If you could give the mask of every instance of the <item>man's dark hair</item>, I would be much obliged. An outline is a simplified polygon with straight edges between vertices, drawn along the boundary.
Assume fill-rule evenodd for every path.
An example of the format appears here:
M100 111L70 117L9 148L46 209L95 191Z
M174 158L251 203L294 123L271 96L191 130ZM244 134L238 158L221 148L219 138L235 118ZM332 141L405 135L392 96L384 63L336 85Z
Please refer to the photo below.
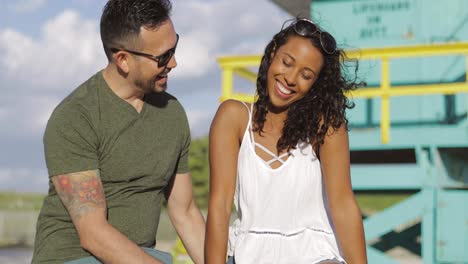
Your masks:
M154 29L160 26L161 24L169 19L172 6L170 0L109 0L104 8L100 23L100 32L101 38L107 58L111 61L112 55L110 48L118 48L122 47L129 48L134 48L127 45L133 45L131 41L138 38L141 27L145 27L150 29Z

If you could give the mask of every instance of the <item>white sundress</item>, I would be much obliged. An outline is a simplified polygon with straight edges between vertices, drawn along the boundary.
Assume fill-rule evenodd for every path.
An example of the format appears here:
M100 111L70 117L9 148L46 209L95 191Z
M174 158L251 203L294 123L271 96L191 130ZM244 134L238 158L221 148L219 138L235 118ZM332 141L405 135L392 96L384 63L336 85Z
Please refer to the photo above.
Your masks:
M341 263L345 263L336 239L332 222L329 215L325 191L323 184L320 163L311 145L303 142L298 144L296 148L287 153L277 156L264 147L254 141L252 129L252 109L247 108L249 112L249 122L243 137L238 156L236 187L234 201L237 211L237 218L229 228L228 255L234 256L236 264L264 264L268 263L283 264L311 264L326 261ZM256 154L254 145L260 148L274 157L271 161L266 162ZM270 164L277 160L283 164L277 168L271 168ZM281 159L289 154L286 161Z

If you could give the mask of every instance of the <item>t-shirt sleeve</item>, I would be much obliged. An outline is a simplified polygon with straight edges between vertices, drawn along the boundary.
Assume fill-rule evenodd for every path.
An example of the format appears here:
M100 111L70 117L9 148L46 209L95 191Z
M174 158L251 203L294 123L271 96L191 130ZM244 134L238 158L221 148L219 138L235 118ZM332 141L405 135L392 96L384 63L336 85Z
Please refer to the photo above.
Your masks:
M190 129L189 126L187 118L185 112L183 112L183 116L182 120L184 125L182 136L183 136L183 140L182 141L183 143L176 170L176 174L180 174L189 172L189 152L191 141Z
M98 138L95 130L91 124L89 117L84 113L78 109L68 108L63 108L55 110L48 122L44 136L44 146L46 163L50 177L57 175L82 171L98 169Z

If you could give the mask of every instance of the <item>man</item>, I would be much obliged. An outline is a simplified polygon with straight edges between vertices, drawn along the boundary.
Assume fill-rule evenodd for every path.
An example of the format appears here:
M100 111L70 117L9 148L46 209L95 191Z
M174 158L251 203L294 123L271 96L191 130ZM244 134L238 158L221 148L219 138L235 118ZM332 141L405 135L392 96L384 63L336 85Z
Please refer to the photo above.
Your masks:
M50 118L44 135L45 155L50 178L50 187L38 220L33 263L100 263L153 263L172 262L170 255L153 249L163 200L165 195L169 215L177 232L195 263L202 263L205 226L203 218L193 200L191 178L188 172L188 155L190 140L190 133L184 110L177 100L166 92L169 71L177 65L174 55L179 36L175 32L170 16L171 4L169 0L109 0L104 9L101 19L101 37L109 63L107 67L90 78L59 104Z

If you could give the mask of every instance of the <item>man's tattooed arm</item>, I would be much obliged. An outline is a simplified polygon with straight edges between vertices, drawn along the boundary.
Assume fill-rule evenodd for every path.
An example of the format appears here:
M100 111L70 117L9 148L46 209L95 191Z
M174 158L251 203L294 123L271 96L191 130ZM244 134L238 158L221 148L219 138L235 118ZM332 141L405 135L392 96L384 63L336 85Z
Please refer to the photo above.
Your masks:
M51 178L54 185L61 200L67 209L74 223L77 221L83 216L93 212L101 211L106 216L106 204L104 192L99 173L99 170L91 170L89 171L85 171L55 176Z
M102 184L98 170L80 172L54 176L51 178L54 185L61 200L67 209L71 217L80 238L81 247L86 250L99 259L104 263L149 263L162 264L162 263L144 252L136 243L130 240L107 222L106 209L106 202Z

